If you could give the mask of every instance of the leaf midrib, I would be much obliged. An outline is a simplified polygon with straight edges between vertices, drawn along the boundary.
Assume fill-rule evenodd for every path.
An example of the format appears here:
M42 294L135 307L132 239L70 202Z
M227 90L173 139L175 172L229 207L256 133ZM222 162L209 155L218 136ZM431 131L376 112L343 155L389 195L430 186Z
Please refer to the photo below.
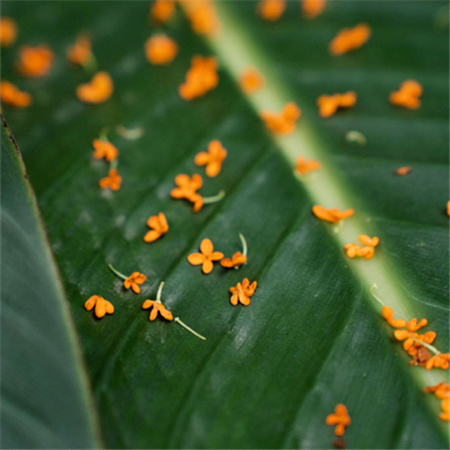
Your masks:
M256 116L260 110L278 111L291 97L289 88L285 86L252 37L248 33L245 26L233 12L228 11L225 2L216 1L216 7L220 13L222 28L220 33L207 39L210 46L219 57L232 79L237 80L242 69L250 66L257 67L264 73L265 81L263 92L247 95L247 99ZM416 317L420 315L419 308L414 308L401 293L383 266L382 260L390 262L390 258L384 254L371 261L371 267L364 261L350 261L349 265L355 278L359 279L365 287L367 300L377 312L380 308L379 303L369 293L369 289L377 275L378 293L380 297L389 299L389 304L400 317ZM311 123L302 117L302 130L297 129L288 137L277 137L272 135L272 139L283 157L293 166L295 160L294 156L302 155L309 159L325 161L324 156L330 159L324 141L318 136ZM338 188L334 190L329 189L325 194L316 190L306 183L302 183L298 177L296 178L306 191L313 204L325 203L338 207L343 204L354 207L359 211L364 211L363 202L354 192L350 193L341 180L344 178L333 168L325 166L321 170L321 178L323 182ZM355 216L341 233L329 233L340 249L353 236L364 234L376 234L370 232L372 227L368 224L364 224ZM436 384L441 381L438 373L420 368L411 373L412 377L419 386ZM240 43L239 49L226 40L226 36L233 34ZM446 426L435 416L443 432ZM369 278L369 270L379 272L373 277ZM431 408L435 409L428 400L427 403ZM402 353L401 347L395 349Z

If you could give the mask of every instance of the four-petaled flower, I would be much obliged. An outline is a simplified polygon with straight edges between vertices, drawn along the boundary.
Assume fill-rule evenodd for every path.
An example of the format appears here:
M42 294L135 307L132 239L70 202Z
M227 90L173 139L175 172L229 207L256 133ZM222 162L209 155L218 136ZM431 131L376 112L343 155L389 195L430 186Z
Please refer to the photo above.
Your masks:
M109 188L115 191L119 190L121 183L122 179L121 177L118 173L117 169L111 169L108 176L100 180L99 184L102 189Z
M227 268L237 268L247 262L247 257L245 256L240 252L236 252L232 257L233 258L222 258L221 263L222 267Z
M102 297L97 295L93 295L85 302L84 306L86 310L91 311L95 307L94 313L96 317L100 319L105 316L105 314L114 314L114 307L112 303Z
M118 149L112 144L108 141L104 141L96 138L93 142L93 146L95 150L92 156L96 159L100 159L105 158L109 162L110 162L116 159L119 153Z
M404 350L407 351L416 344L415 339L423 338L419 339L427 343L433 342L436 336L436 333L431 331L426 333L423 335L417 335L416 331L426 326L428 322L427 320L423 318L418 323L416 318L415 318L407 322L406 330L395 330L394 333L395 338L400 341L404 341L403 346Z
M196 165L201 166L206 165L206 175L209 177L215 177L220 173L222 164L225 159L227 155L227 150L223 148L221 142L218 140L214 140L209 143L208 148L208 152L201 152L197 154L194 161Z
M148 309L152 308L150 313L149 318L150 321L154 321L157 317L158 313L165 319L169 321L173 321L173 316L171 312L165 308L163 304L160 301L156 300L152 300L146 299L148 300L145 300L142 306L143 309Z
M346 406L342 404L338 404L335 408L335 413L330 414L326 418L326 425L336 425L334 432L336 436L341 436L345 433L345 428L350 425L351 419L348 413Z
M145 275L138 272L133 272L129 277L125 279L123 284L126 289L127 289L131 288L138 295L141 291L139 285L144 283L147 279Z
M145 233L144 240L146 242L152 242L160 238L164 234L168 232L169 228L168 223L165 214L161 212L156 216L152 216L148 219L147 223L148 227L153 229Z
M235 306L240 302L242 305L247 306L249 305L251 301L250 299L253 295L257 286L257 282L253 281L251 284L247 278L244 278L242 282L238 282L236 286L230 288L230 292L232 295L230 299L231 304Z
M203 181L200 175L194 174L191 178L185 174L180 174L175 177L175 184L179 187L172 189L171 194L172 198L180 199L184 198L193 203L194 203L194 212L198 211L202 208L203 204L203 199L201 195L195 192L202 187Z
M203 239L200 245L200 249L201 253L194 253L189 255L188 258L189 263L193 265L202 265L202 270L204 274L209 274L213 269L213 261L220 261L224 257L223 253L219 252L214 252L214 248L211 240L206 238L207 239Z

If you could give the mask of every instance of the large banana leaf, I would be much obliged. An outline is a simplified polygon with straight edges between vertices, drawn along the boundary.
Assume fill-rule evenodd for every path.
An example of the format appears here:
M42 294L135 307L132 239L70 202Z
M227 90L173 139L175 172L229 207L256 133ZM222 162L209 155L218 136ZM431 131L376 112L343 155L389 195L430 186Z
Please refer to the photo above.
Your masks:
M88 369L105 444L113 448L328 448L334 439L332 428L325 425L325 418L339 401L347 405L353 422L344 436L350 448L447 448L446 430L438 419L439 401L421 393L423 386L448 379L447 372L411 366L380 314L380 306L368 290L376 282L378 295L403 318L426 317L437 334L436 347L448 352L448 218L444 212L448 197L448 30L442 27L446 2L331 2L322 16L310 22L301 17L299 2L290 2L281 20L269 25L256 17L254 2L217 2L223 32L209 40L194 35L181 9L165 31L180 43L180 53L169 67L151 67L145 60L142 43L159 28L147 20L148 4L140 2L58 2L4 3L3 14L16 18L21 29L18 44L47 42L56 53L56 65L49 76L39 81L20 78L12 71L17 47L2 51L2 76L34 94L34 105L24 110L3 109L22 151L62 277ZM176 174L201 172L192 160L213 139L219 139L229 153L219 177L205 180L204 196L226 190L226 198L193 214L191 205L169 198ZM68 66L64 52L81 30L90 30L99 67L112 75L116 89L111 101L96 107L81 104L73 93L90 75ZM219 87L202 98L188 103L177 94L193 55L219 55ZM227 256L240 249L239 232L247 238L250 261L238 271L225 271L218 266L208 277L187 262L187 255L196 251L206 236ZM109 139L120 149L119 168L124 185L115 193L99 190L98 180L107 174L107 164L92 160L92 142L106 126ZM279 139L267 131L258 116L260 109L277 110L288 100L295 100L304 111L297 132ZM360 51L337 58L328 55L327 45L340 28L364 21L372 26L372 39ZM173 323L148 321L148 312L140 309L145 298L154 299L161 280L165 280L164 305L208 339L203 342ZM315 106L317 95L354 89L359 95L357 106L326 121L318 118ZM406 78L417 78L424 86L423 106L415 112L390 107L387 97ZM345 256L342 246L362 233L381 237L374 260L352 261ZM341 229L322 223L310 213L316 203L329 207L355 207L356 213ZM237 84L238 73L249 65L256 65L267 77L264 90L251 96L243 96ZM228 289L245 277L259 282L250 307L230 306ZM155 243L145 245L146 219L163 210L171 226L168 234ZM149 276L139 296L123 289L122 282L106 267L111 263L126 275L138 270ZM99 321L83 308L84 300L97 293L112 301L117 311ZM300 154L320 160L324 166L316 175L300 179L293 174L293 160ZM129 141L114 132L116 125L145 128L142 138ZM361 131L368 139L365 147L345 140L349 130ZM408 165L414 169L407 177L394 177L393 169Z
M2 192L1 200L2 256L2 308L1 312L2 348L1 392L2 448L72 448L76 447L93 448L98 447L92 403L73 325L69 317L68 306L42 228L33 193L30 189L18 150L9 130L2 123L1 132L1 160Z

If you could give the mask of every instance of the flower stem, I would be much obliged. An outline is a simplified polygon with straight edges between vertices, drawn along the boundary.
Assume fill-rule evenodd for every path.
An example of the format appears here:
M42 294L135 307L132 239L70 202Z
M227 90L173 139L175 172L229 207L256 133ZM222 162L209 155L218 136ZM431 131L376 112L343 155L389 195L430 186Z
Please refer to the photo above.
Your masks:
M177 323L190 332L197 337L202 340L206 340L206 338L193 330L193 329L188 326L177 317L173 320Z
M110 169L113 170L113 169L117 169L118 165L118 159L113 159L115 160L111 161L110 165Z
M372 296L380 303L384 306L385 306L384 302L374 293L374 291L377 287L377 284L375 283L373 283L369 290Z
M219 201L222 200L225 195L225 191L223 190L221 190L217 195L209 197L203 197L203 203L206 204L214 203Z
M98 64L96 59L94 55L92 53L91 57L86 63L82 64L82 65L86 72L93 72L97 71L98 67Z
M413 337L412 339L418 343L424 346L434 353L435 354L440 354L441 352L433 346L422 341Z
M246 241L244 237L241 233L239 233L239 237L242 243L243 248L242 252L243 256L247 256L247 251L248 249Z
M105 128L102 128L99 134L99 138L101 141L105 141L109 142L108 137L107 139L108 127L103 127Z
M110 263L108 266L113 273L116 274L116 275L124 280L126 280L128 277L123 274L115 269Z
M162 280L158 288L156 299L157 302L161 303L161 298L162 290L164 286L165 282L163 281Z

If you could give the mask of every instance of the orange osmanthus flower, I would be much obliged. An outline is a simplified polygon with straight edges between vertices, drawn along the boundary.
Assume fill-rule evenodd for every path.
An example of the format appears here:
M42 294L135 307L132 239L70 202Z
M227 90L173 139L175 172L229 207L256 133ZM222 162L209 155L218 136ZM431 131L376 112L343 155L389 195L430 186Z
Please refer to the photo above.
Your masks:
M202 208L203 204L203 199L201 195L195 192L202 187L203 181L200 175L194 174L191 178L185 174L180 174L175 177L175 184L179 187L172 189L171 194L172 197L178 199L186 199L194 204L194 212L198 212Z
M433 393L437 397L440 399L450 398L450 385L444 381L436 385L430 386L426 386L423 390L424 393Z
M311 160L306 160L303 156L299 156L296 161L296 171L299 173L303 175L308 173L309 172L313 171L318 170L321 168L321 163L317 161Z
M201 35L212 36L216 34L220 31L220 23L215 10L214 3L210 0L194 1L188 0L182 2L191 25L192 30L196 33Z
M447 369L449 368L450 357L450 353L440 353L433 355L426 363L425 367L428 371L429 370L434 367L438 368Z
M17 71L23 76L32 77L41 77L48 74L52 66L54 59L54 55L51 49L46 45L40 45L35 47L27 46L21 46L19 50L19 60L16 64Z
M239 79L239 83L242 90L246 93L251 93L260 90L264 85L264 78L255 68L250 68L241 73Z
M405 328L406 326L406 321L402 319L394 319L394 313L393 309L387 306L383 306L381 311L384 318L389 324L390 325L395 328Z
M114 90L114 85L112 79L108 73L103 71L95 74L90 82L81 85L77 87L76 92L78 98L82 101L87 103L96 104L102 103L109 99L112 95Z
M351 419L348 413L346 406L342 404L338 404L335 408L335 412L331 414L326 417L326 425L336 425L334 432L336 436L342 436L345 432L345 428L351 424Z
M322 13L325 8L326 4L326 0L301 0L302 12L303 16L307 18L308 19L312 19L318 16Z
M235 306L239 303L238 302L247 307L251 303L251 299L256 289L257 285L257 281L253 281L251 284L247 278L244 278L242 282L238 282L235 287L231 287L229 291L232 294L230 299L230 303Z
M17 26L16 22L12 19L8 17L0 17L0 43L1 47L8 47L12 45L16 41L17 35Z
M119 153L118 149L112 144L108 141L101 140L96 138L93 142L93 146L95 150L92 156L96 159L100 159L105 158L109 162L114 161L118 157Z
M240 252L237 252L233 254L232 258L222 258L221 263L222 267L227 268L237 268L247 262L247 257Z
M450 201L448 201L447 204L447 216L450 216Z
M150 12L150 17L156 21L160 23L167 23L172 17L175 11L175 0L157 0L152 6Z
M401 85L399 90L391 93L389 99L392 104L406 108L411 109L418 109L421 105L420 97L423 91L421 84L414 80L405 80Z
M139 285L144 283L147 279L145 275L138 272L133 272L129 277L124 280L123 284L126 289L127 289L131 288L138 295L141 291Z
M94 313L97 318L100 319L105 316L105 314L114 314L114 307L112 303L102 297L97 295L93 295L85 302L84 306L86 310L91 311L95 307Z
M416 318L415 318L407 322L406 326L407 330L395 330L394 333L395 338L400 341L404 341L403 346L404 350L406 351L415 344L414 338L418 338L416 331L424 327L428 324L427 320L423 318L418 322ZM431 332L427 332L426 334L421 336L427 336L427 340L433 341L437 333Z
M218 140L214 140L209 143L208 148L208 152L201 152L196 155L194 161L197 166L202 166L206 165L206 175L209 177L215 177L220 173L222 164L225 159L227 155L227 150L223 148L221 142Z
M370 37L371 33L371 29L369 25L362 22L353 28L347 28L340 30L338 34L333 39L330 43L329 50L332 55L341 55L350 51L354 51L364 45Z
M108 176L100 180L99 184L102 189L109 188L115 191L119 190L122 180L121 176L118 173L117 169L111 169Z
M186 75L186 81L179 88L179 95L185 100L191 100L204 95L209 91L215 88L218 84L219 79L217 72L217 60L213 57L208 57L204 58L197 55L192 58L191 62L191 66Z
M351 107L355 105L357 100L357 96L355 92L350 91L343 94L321 95L317 100L317 105L319 109L319 115L323 118L327 118L335 114L338 108L347 108Z
M152 300L146 299L148 300L145 300L142 306L143 309L151 309L151 311L149 315L149 321L153 321L157 318L158 314L158 313L165 319L169 321L173 321L173 316L171 312L165 308L165 307L160 301L156 300Z
M363 247L355 243L346 244L344 248L348 257L353 258L357 256L365 257L367 259L371 259L374 255L375 248L379 243L379 238L375 236L375 237L371 238L366 235L361 235L357 237L359 241L363 246Z
M273 22L278 20L283 14L286 8L286 0L261 0L257 5L257 12L260 17L265 20Z
M154 65L167 65L171 63L177 55L178 51L178 46L175 41L164 34L158 34L151 37L146 41L145 46L145 51L146 57L149 62Z
M442 400L441 407L442 411L439 416L441 420L446 421L450 421L450 385L444 381L434 386L428 386L423 389L423 393L432 393L438 398Z
M450 398L447 398L443 400L442 399L441 406L442 411L439 416L441 420L445 421L450 422Z
M322 220L327 221L331 223L337 223L342 220L352 216L354 213L354 209L348 209L342 212L336 208L326 209L323 207L318 205L314 205L312 209L313 214L318 218Z
M152 229L147 232L144 238L144 242L152 242L160 238L163 234L168 233L169 227L165 214L161 212L156 216L152 216L147 220L147 226Z
M214 252L214 248L211 240L206 238L207 239L203 239L200 245L200 253L193 253L189 255L187 259L191 265L202 265L202 270L204 274L209 274L213 269L213 261L220 261L224 257L223 253L219 252Z
M82 66L88 64L93 58L91 41L88 35L82 34L77 36L75 44L67 49L67 57L69 61L73 64Z
M0 84L0 98L2 102L8 105L20 108L24 108L29 106L32 102L32 98L29 93L20 91L16 86L9 82L3 80Z
M275 133L281 135L288 134L294 131L296 126L296 122L301 115L301 111L294 102L288 102L284 107L281 113L279 114L264 111L260 113L260 116L263 120L268 128Z

